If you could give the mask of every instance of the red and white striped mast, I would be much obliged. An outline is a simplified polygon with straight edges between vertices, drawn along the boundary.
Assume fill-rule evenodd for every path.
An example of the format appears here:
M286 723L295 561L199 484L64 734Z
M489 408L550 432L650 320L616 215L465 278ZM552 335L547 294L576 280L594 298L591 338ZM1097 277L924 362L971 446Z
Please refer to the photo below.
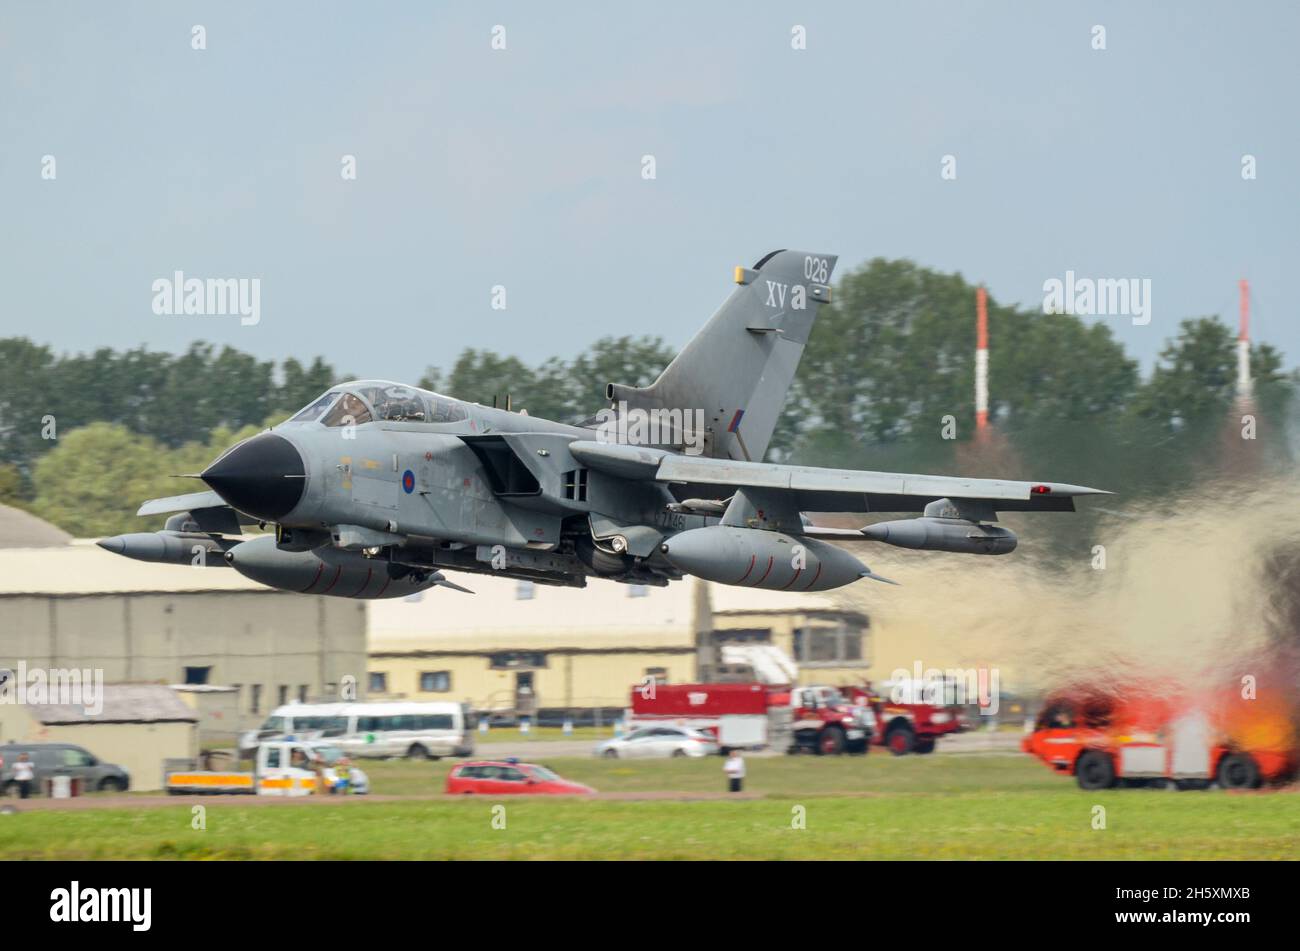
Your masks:
M1239 282L1239 331L1237 343L1237 364L1236 395L1238 400L1244 402L1251 398L1253 386L1250 364L1249 311L1249 281L1243 277Z
M975 355L975 392L976 436L985 436L988 424L988 346L987 323L987 291L982 285L977 288L977 339Z

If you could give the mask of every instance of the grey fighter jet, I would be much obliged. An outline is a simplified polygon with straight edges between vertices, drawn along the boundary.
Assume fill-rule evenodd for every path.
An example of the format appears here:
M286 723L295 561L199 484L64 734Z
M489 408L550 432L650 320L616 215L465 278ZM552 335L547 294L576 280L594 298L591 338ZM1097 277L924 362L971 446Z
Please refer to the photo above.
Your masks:
M734 273L736 286L717 312L650 386L606 385L607 407L579 425L564 424L390 382L362 381L337 385L287 421L226 450L199 475L209 490L145 502L138 515L169 514L164 531L119 536L99 542L108 550L145 561L227 567L271 587L313 594L367 599L399 597L438 585L465 591L443 572L487 573L581 588L592 577L633 584L664 585L687 574L726 584L781 590L822 591L876 576L857 557L830 541L871 540L904 548L1001 555L1016 548L1016 535L991 523L1004 511L1074 511L1074 498L1099 491L1072 485L805 467L761 462L819 309L829 303L836 256L781 249ZM875 523L859 530L813 527L804 512L911 513L917 517ZM246 536L252 524L268 531Z

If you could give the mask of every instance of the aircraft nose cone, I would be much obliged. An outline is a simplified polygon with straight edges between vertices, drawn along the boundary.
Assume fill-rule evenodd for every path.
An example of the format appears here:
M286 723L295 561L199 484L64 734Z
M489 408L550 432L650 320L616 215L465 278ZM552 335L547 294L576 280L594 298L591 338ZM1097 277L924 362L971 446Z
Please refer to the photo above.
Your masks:
M115 537L105 538L96 542L98 546L110 552L120 554L124 552L125 548L125 542L122 536L113 536Z
M305 487L305 466L302 456L290 442L277 434L266 432L244 441L222 456L201 473L202 480L236 510L263 521L278 521L290 512L300 501Z

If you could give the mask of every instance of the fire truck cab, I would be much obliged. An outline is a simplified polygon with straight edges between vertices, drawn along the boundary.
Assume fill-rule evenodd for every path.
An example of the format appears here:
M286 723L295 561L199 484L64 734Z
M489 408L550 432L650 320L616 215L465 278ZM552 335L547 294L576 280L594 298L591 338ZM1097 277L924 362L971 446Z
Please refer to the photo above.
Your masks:
M844 753L866 753L876 725L875 713L869 708L856 707L848 702L837 688L831 686L816 685L791 687L787 702L792 710L793 724L793 748L811 751L821 755L836 755ZM774 703L780 703L782 697L778 694L773 697Z
M894 702L890 695L895 684L886 681L879 692L869 683L846 689L853 704L873 710L876 721L876 729L872 739L873 744L884 746L894 755L905 755L909 753L928 754L934 751L937 739L942 736L967 730L966 720L959 708L936 702L926 702L927 684L919 681L907 686L916 702Z
M666 723L707 732L715 737L721 749L766 747L794 753L807 751L821 755L866 752L876 723L874 713L869 707L857 707L847 702L838 689L831 686L775 686L754 682L741 683L663 684L651 689L639 686L632 688L628 724L632 729Z
M1250 789L1287 778L1294 772L1295 754L1292 732L1283 717L1273 729L1261 730L1257 722L1247 730L1230 700L1193 702L1175 695L1156 692L1130 697L1102 692L1051 695L1036 720L1034 731L1023 738L1022 748L1058 772L1075 776L1080 787L1091 791L1121 785L1173 785L1178 789L1208 788L1213 782L1226 789ZM1249 712L1266 718L1269 712L1261 709Z

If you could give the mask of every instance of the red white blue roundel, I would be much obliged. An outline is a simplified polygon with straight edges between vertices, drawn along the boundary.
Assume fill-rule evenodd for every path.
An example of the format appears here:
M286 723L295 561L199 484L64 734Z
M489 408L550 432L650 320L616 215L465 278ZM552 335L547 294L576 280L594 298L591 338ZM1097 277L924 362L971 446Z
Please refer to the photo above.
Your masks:
M408 469L403 473L402 480L402 486L405 492L409 494L413 492L415 485L415 477L413 471Z

